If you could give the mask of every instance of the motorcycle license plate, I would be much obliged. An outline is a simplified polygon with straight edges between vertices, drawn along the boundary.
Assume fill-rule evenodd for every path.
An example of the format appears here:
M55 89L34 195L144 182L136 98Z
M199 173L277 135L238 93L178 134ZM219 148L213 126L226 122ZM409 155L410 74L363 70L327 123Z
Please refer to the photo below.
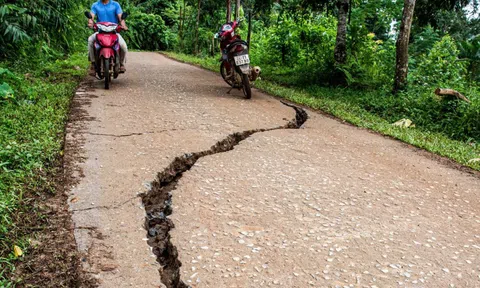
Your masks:
M249 64L250 62L249 55L239 55L241 56L236 56L234 57L235 63L237 66L246 65L244 64Z

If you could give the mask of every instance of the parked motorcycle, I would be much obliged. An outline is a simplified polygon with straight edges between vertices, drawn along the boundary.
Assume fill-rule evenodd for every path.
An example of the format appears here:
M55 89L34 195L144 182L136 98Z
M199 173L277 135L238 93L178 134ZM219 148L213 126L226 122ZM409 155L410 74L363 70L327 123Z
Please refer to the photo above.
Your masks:
M108 22L98 22L94 24L93 30L97 32L95 43L95 65L96 77L100 80L104 79L105 83L105 89L109 89L112 78L117 79L120 73L124 73L120 71L120 47L117 34L123 30L119 24ZM85 15L88 19L92 19L92 14L86 10ZM122 13L122 20L124 20L128 17L128 13Z
M220 70L222 77L232 88L242 89L246 99L250 99L252 95L251 88L251 82L254 82L258 78L261 71L260 67L251 67L250 65L249 48L248 43L242 40L240 36L235 34L235 29L240 24L241 20L239 20L223 25L220 30L215 36L215 38L220 39L220 44L222 51L222 56Z

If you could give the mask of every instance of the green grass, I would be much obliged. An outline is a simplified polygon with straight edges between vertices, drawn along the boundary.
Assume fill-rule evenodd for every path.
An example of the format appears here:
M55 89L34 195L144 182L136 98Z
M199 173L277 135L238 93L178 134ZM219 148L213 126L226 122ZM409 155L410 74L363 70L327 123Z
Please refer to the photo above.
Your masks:
M13 284L6 277L13 272L16 259L13 254L13 245L18 245L28 253L28 235L22 235L20 227L15 227L14 214L19 210L19 206L28 201L24 196L28 192L38 193L53 192L46 176L53 168L54 163L62 153L63 136L71 99L78 84L85 75L86 67L86 56L82 54L75 54L68 58L44 65L39 65L37 70L32 71L20 64L12 64L0 63L0 68L9 68L13 74L1 80L6 82L15 90L14 99L0 100L0 273L0 287L8 287Z
M419 96L413 100L409 103L408 107L417 107L414 113L419 116L418 121L426 124L416 128L400 128L392 125L392 123L412 114L406 108L404 113L397 107L401 104L402 98L394 98L381 91L362 91L349 89L318 87L314 86L303 89L292 87L287 87L264 79L256 82L256 87L272 95L325 112L354 125L372 130L445 157L452 159L461 164L480 171L480 162L469 162L473 159L480 158L480 145L476 139L458 140L438 131L434 121L420 120L428 117L430 112L417 108L425 104L421 101L436 101L425 97L432 97L429 95ZM170 52L165 52L165 55L183 62L194 64L213 71L218 71L218 63L216 58L200 58L189 55ZM375 110L375 101L383 103Z

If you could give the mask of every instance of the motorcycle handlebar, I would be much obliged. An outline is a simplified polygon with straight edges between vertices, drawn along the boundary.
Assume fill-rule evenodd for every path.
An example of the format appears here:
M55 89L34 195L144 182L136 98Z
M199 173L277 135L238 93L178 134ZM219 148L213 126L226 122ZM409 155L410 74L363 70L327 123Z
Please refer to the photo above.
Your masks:
M129 31L128 27L127 29L123 29L119 24L116 30L117 33L119 33L123 31ZM88 27L88 26L86 27L92 30L97 31L98 31L98 26L97 28L96 24L95 22L93 27Z

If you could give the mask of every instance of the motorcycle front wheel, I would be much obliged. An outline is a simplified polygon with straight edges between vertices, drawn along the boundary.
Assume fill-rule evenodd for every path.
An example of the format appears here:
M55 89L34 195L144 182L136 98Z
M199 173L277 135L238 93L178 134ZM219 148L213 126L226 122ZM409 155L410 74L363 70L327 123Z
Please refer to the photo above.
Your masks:
M242 74L243 89L242 89L244 93L245 99L251 99L252 94L250 82L249 77L247 74Z
M104 59L104 70L105 84L105 88L107 91L110 87L111 78L110 67L110 59Z

